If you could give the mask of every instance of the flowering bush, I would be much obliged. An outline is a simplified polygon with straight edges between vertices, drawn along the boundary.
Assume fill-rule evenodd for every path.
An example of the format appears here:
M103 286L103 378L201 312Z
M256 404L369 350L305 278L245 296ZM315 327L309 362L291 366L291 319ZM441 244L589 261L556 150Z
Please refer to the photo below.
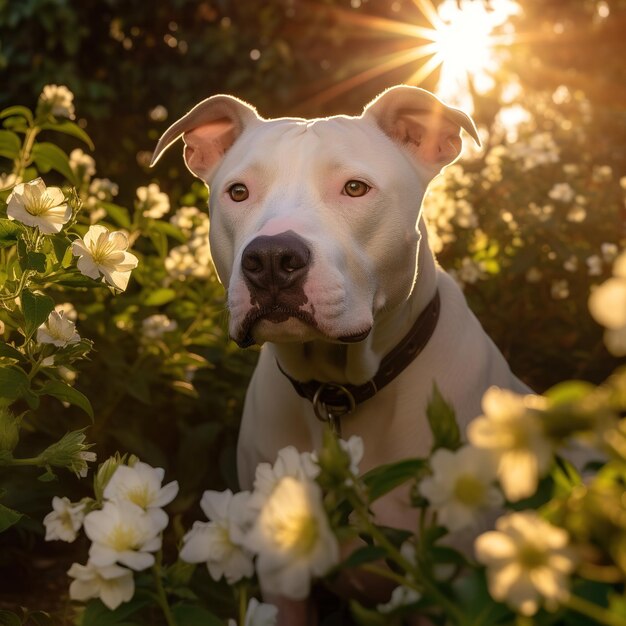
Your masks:
M559 384L540 396L521 397L503 390L490 389L464 443L446 401L434 390L429 412L434 444L428 459L408 459L358 475L363 443L356 437L346 442L327 436L322 450L305 452L285 447L273 464L260 464L252 493L236 493L233 452L240 402L253 358L230 347L220 321L223 297L211 264L208 216L194 205L207 201L205 191L193 186L176 207L154 181L138 188L132 209L116 204L117 184L96 177L96 162L79 148L68 153L40 137L57 132L91 147L89 136L76 123L71 91L48 85L33 112L19 105L1 111L0 152L13 166L0 183L0 329L0 463L3 467L0 531L21 527L30 516L47 541L76 542L77 563L67 564L69 598L75 601L72 622L86 626L127 623L210 624L269 625L276 622L276 608L258 601L260 591L302 600L321 579L332 586L342 572L360 570L394 583L389 600L374 607L350 602L352 618L362 624L389 624L415 612L438 624L573 623L582 615L594 623L626 624L623 487L626 471L624 371L599 386L577 382ZM454 165L435 184L427 201L434 245L485 319L495 319L491 332L515 358L528 359L519 370L531 381L537 374L534 354L548 355L557 375L569 354L567 341L583 341L575 367L587 364L599 329L587 314L587 297L592 315L607 328L604 339L612 353L622 355L624 316L623 262L615 235L606 217L624 195L609 166L560 164L567 149L573 153L585 136L559 137L536 128L520 128L515 142L501 138L463 166ZM554 338L543 328L532 353L517 350L510 311L522 310L531 325L534 303L547 295L563 317ZM378 525L370 506L400 485L408 485L419 528L389 529ZM83 479L96 458L86 434L106 459L95 472L92 493L57 470L64 467ZM509 172L520 168L537 183L512 196L506 184ZM606 212L587 210L591 199L606 198ZM198 500L206 520L187 523ZM592 219L595 241L579 236ZM350 543L358 547L344 557L340 546ZM331 609L327 624L343 619ZM111 454L121 447L133 455ZM178 477L164 485L165 474Z
M183 563L204 563L215 584L224 578L239 599L239 624L274 624L276 610L248 596L257 589L295 599L307 598L316 580L325 579L332 586L342 571L363 571L391 581L396 586L390 601L373 608L351 601L351 613L359 624L385 624L417 612L440 624L511 624L516 615L532 618L534 624L573 623L582 614L597 624L626 625L623 597L626 579L623 483L626 472L626 428L624 392L626 371L621 371L600 387L575 382L559 385L542 396L521 396L493 388L484 396L484 416L475 421L467 444L463 444L452 412L435 389L428 413L434 440L429 458L405 460L359 475L358 466L363 451L360 439L341 441L328 431L323 449L313 454L288 447L280 451L274 464L259 464L252 493L205 491L200 504L209 521L196 523L183 537L178 562L166 568L162 565L161 538L169 519L161 507L172 501L179 487L175 482L162 486L163 472L135 459L110 458L99 468L94 481L96 496L77 503L55 497L52 511L45 519L47 538L73 542L82 524L91 543L87 565L72 564L69 597L83 602L96 597L111 610L111 625L117 608L129 602L124 615L136 620L145 607L137 590L156 585L156 599L170 624L183 624L193 605L183 601L168 605L167 596L198 600L191 593L182 594L193 573ZM379 526L371 510L372 504L403 483L411 485L412 505L419 513L419 529L398 530ZM209 608L195 607L193 614L211 624L222 623ZM341 560L339 542L358 541L362 546ZM599 467L584 477L565 457L574 454L581 468ZM89 602L81 623L86 624L100 603ZM153 578L140 573L152 566ZM250 617L260 610L266 617Z

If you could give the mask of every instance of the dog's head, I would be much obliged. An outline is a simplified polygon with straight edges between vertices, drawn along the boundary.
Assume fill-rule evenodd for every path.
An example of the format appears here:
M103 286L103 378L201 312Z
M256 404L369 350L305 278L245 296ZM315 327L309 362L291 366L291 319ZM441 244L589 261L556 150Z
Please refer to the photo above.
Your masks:
M368 105L359 117L340 116L310 120L296 118L262 119L251 106L231 96L217 95L202 101L163 134L153 155L153 165L169 145L183 135L185 161L190 171L210 186L211 250L218 274L228 291L231 336L242 346L254 343L323 340L335 342L355 342L367 337L377 312L395 307L410 295L416 278L419 235L417 227L421 203L428 181L461 153L461 127L478 142L477 130L470 118L460 111L447 106L427 91L413 87L401 86L389 89Z

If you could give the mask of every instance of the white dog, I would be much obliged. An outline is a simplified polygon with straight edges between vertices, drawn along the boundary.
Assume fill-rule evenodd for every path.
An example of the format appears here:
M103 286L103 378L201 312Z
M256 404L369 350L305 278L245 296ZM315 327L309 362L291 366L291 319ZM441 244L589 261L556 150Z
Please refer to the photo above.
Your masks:
M400 86L387 90L367 106L360 117L337 116L321 119L284 118L265 120L248 104L224 94L205 99L166 131L156 147L153 164L173 141L183 135L187 168L210 187L211 248L218 275L228 291L231 336L239 345L264 344L247 394L238 447L239 480L243 489L251 488L258 462L275 460L278 450L290 444L303 451L319 447L327 420L341 429L344 438L357 433L364 441L363 471L403 458L427 455L432 440L424 411L435 383L455 410L462 429L481 412L481 396L491 384L527 393L529 389L512 375L506 361L475 318L455 282L437 266L429 247L420 205L429 181L460 155L462 128L479 142L473 120L420 88ZM375 512L381 524L412 529L414 510L410 508L406 489L398 489L376 504ZM304 604L281 602L280 624L305 624L310 613Z

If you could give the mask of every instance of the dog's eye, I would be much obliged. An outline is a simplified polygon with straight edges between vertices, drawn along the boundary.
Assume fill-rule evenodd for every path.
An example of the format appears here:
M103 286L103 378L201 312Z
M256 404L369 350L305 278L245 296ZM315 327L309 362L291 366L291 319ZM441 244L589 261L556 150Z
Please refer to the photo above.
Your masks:
M343 189L343 193L351 197L360 197L365 195L371 188L365 183L361 181L355 180L350 180L345 184Z
M228 192L231 199L236 202L241 202L245 200L249 197L249 192L247 187L242 183L235 183L229 187Z

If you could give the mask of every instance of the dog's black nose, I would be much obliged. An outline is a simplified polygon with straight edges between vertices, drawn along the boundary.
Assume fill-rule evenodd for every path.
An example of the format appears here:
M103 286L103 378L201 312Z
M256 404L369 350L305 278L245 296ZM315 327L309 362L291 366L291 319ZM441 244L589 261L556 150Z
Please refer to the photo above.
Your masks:
M244 276L250 287L255 291L266 291L275 296L282 291L288 290L301 285L308 271L311 257L310 250L302 238L291 231L287 231L278 235L257 237L248 244L243 252L241 264Z

